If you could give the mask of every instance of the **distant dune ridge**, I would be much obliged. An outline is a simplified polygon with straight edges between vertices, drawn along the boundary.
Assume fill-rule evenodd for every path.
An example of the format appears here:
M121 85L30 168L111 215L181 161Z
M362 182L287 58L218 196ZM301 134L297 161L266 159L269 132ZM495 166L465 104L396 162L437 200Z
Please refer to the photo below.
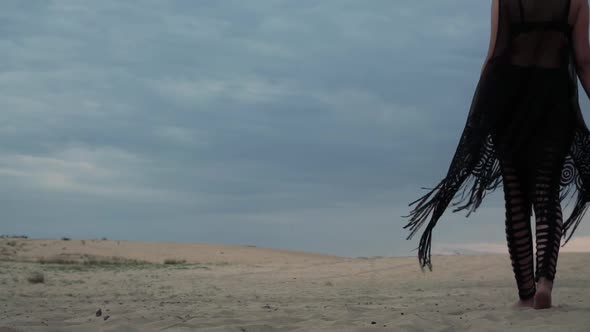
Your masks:
M148 242L90 239L46 240L41 239L31 240L16 240L18 249L12 259L24 261L35 261L58 257L75 257L86 255L101 257L119 257L144 261L152 263L162 263L167 259L186 260L187 263L206 263L219 262L247 264L261 264L288 260L289 263L297 263L320 258L328 261L342 259L341 257L312 253L260 248L246 245L236 246L213 244L199 244L164 242Z
M446 244L437 244L438 249L432 251L438 254L447 255L458 254L504 254L508 255L507 245L504 243L475 243L453 244ZM564 246L560 248L560 253L590 253L590 236L582 236L573 238Z
M355 258L235 245L166 243L80 239L44 239L0 238L0 331L322 331L584 331L590 324L590 291L587 284L590 271L590 254L565 252L560 256L554 295L555 307L549 310L513 309L517 291L507 254L463 255L459 250L494 250L494 245L447 247L450 254L433 256L433 272L421 273L416 257L364 257Z

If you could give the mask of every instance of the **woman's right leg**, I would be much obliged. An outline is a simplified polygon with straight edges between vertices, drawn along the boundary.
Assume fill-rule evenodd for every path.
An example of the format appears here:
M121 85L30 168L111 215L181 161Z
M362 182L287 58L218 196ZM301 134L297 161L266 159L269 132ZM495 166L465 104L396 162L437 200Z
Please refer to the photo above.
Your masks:
M551 295L561 241L563 224L561 207L559 198L560 188L560 178L563 161L563 149L548 147L544 150L543 158L538 164L538 169L535 178L535 188L533 201L536 223L537 262L535 279L538 283L538 291L535 297L534 306L538 309L542 309L551 307Z
M526 193L528 187L524 179L518 172L516 166L508 160L503 160L501 163L506 213L505 211L505 226L507 243L520 300L518 304L522 306L532 306L536 289L534 277L533 244L531 225L532 204Z

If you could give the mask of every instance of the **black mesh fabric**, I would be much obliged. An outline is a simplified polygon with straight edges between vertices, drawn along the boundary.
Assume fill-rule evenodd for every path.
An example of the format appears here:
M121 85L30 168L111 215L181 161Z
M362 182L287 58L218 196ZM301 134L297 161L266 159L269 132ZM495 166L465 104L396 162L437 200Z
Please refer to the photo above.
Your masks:
M485 66L475 91L464 128L446 176L433 188L425 188L428 192L408 205L416 205L405 218L410 218L404 228L410 230L409 239L426 223L418 247L419 266L432 269L431 258L432 230L450 204L454 207L453 212L468 210L467 217L479 207L486 194L502 186L501 160L508 160L519 169L520 174L529 185L525 191L526 199L531 200L536 179L532 177L545 160L548 153L555 157L561 167L557 169L559 180L559 203L575 201L571 213L563 223L563 246L570 240L586 211L590 200L590 133L583 118L578 101L577 78L572 38L572 28L569 22L570 0L500 0L497 37L493 54ZM450 203L458 195L456 202Z

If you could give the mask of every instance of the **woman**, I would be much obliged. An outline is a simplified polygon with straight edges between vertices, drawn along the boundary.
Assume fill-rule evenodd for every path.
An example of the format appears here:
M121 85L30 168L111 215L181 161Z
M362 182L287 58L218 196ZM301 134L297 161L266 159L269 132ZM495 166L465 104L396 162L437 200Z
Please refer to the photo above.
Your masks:
M590 201L590 133L584 121L578 102L577 76L581 82L587 95L590 95L590 49L588 37L589 11L587 0L493 0L489 49L461 138L446 177L433 189L409 205L418 204L407 217L411 220L404 228L410 228L409 240L432 214L419 242L418 257L422 268L427 266L431 269L431 244L432 230L457 192L463 188L463 193L453 212L469 209L468 217L480 205L485 195L502 185L504 193L506 237L519 297L518 306L531 306L538 309L551 307L551 295L561 240L569 241L585 213ZM576 198L571 215L563 222L561 204L567 196ZM535 214L536 248L536 270L534 269L531 218Z

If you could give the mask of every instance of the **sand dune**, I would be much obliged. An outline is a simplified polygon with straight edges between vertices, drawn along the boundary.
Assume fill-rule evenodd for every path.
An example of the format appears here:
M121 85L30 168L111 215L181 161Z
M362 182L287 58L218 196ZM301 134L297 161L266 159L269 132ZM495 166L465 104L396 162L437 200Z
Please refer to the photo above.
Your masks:
M504 255L468 256L434 256L434 272L421 273L415 257L387 258L352 258L242 246L90 240L46 240L0 239L0 331L321 331L587 331L590 326L590 291L587 284L590 271L590 254L568 253L561 254L554 294L555 307L547 310L513 309L516 293L508 258Z

